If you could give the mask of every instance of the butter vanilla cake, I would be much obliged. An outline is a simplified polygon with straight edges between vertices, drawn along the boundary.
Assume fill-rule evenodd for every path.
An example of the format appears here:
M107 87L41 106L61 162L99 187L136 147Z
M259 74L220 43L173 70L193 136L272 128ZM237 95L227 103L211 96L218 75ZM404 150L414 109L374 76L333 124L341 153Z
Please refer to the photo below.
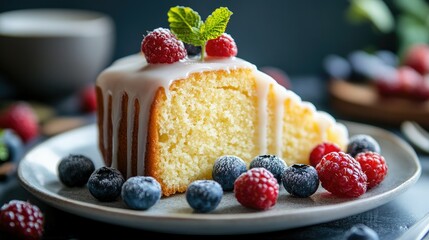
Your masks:
M164 197L184 191L193 180L211 178L214 161L222 155L236 155L249 163L255 156L263 154L273 154L283 159L289 165L295 163L309 163L309 154L316 145L323 142L332 142L345 149L348 139L347 129L327 113L316 110L311 103L302 101L296 94L280 85L271 77L258 70L256 66L236 56L237 50L235 43L230 35L224 33L226 24L221 32L208 38L201 44L187 41L183 35L190 33L177 28L175 15L179 15L190 8L176 7L169 10L170 29L160 28L147 34L142 41L142 53L119 59L101 73L96 82L97 87L99 148L107 166L115 167L125 176L145 175L154 177L161 185ZM230 17L228 8L219 8L207 18L206 25L210 18ZM201 46L201 52L194 58L189 50L192 43L196 46Z

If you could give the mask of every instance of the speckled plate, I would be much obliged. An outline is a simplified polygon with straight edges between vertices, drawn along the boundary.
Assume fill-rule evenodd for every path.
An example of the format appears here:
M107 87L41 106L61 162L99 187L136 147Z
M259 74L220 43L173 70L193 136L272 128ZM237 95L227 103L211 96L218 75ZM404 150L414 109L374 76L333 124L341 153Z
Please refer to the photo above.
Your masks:
M277 203L272 209L265 211L256 211L242 207L236 200L232 193L226 193L217 209L210 213L202 214L193 212L187 203L183 193L171 197L162 199L153 207L146 211L138 211L127 209L120 199L114 202L106 203L99 202L92 197L86 188L67 188L60 183L57 173L57 164L62 157L71 153L80 153L91 157L98 168L103 164L97 148L97 134L95 125L91 125L64 133L48 140L35 147L21 160L18 170L18 174L21 184L30 192L40 199L57 208L85 217L115 224L155 231L173 233L200 234L237 234L252 233L281 230L320 223L338 219L363 212L377 207L388 202L410 188L419 178L421 169L418 159L413 149L405 142L391 133L376 127L349 122L345 122L351 135L360 133L372 135L381 145L382 153L388 161L389 172L385 180L378 186L370 190L361 197L353 199L338 198L328 193L321 187L313 196L303 199L292 197L282 188Z

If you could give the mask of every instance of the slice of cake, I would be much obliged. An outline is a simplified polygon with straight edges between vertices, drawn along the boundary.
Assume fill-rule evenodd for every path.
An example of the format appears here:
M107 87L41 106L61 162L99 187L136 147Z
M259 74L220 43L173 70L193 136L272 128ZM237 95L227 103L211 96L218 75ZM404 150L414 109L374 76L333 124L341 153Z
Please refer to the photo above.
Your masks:
M344 150L348 140L348 133L346 128L327 113L316 111L311 103L301 101L300 97L280 85L269 76L258 70L255 65L236 57L236 49L218 50L215 41L203 46L201 59L183 56L184 44L166 29L158 29L146 36L142 47L144 54L132 55L119 60L100 74L97 80L99 147L106 165L117 168L127 177L138 175L151 175L161 184L164 196L184 191L191 182L198 179L210 179L214 162L221 155L236 155L249 163L255 156L263 154L274 154L285 160L288 164L309 162L309 154L313 147L322 142L336 143ZM222 34L216 41L227 41L232 46L236 47L230 35ZM145 50L153 42L167 44L153 51ZM204 57L205 52L212 56Z

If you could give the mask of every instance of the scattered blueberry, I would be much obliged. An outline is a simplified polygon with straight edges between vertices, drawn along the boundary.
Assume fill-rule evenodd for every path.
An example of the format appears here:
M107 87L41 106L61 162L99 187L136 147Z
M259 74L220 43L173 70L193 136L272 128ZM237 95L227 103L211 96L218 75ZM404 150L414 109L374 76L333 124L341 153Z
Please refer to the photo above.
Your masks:
M148 209L154 205L160 200L161 196L161 187L159 183L153 177L145 176L137 176L133 177L130 177L122 186L121 196L124 202L129 208L139 210L144 210Z
M376 56L363 51L353 51L348 57L351 67L352 71L351 80L361 81L361 82L374 79L381 74L380 72L386 65Z
M347 153L354 157L359 153L362 152L370 151L378 153L380 153L380 147L377 141L372 137L368 135L364 134L358 134L360 135L355 135L350 138L349 141L347 148Z
M274 155L259 155L252 160L250 164L249 169L253 168L262 167L266 169L272 173L279 183L281 183L282 177L283 172L286 170L287 166L285 162L281 159L278 157Z
M0 129L0 165L6 162L16 162L21 156L23 152L23 143L21 139L14 130L10 129Z
M62 158L58 166L58 172L59 178L62 183L68 187L82 187L87 183L89 178L94 171L95 167L91 159L83 155L77 154L70 154L67 156Z
M109 167L103 166L92 173L88 181L88 188L92 196L93 196L100 201L107 202L116 200L121 193L121 189L123 184L125 180L121 174L117 169Z
M382 62L388 65L393 67L397 67L399 62L398 57L396 54L388 50L380 50L375 53L375 54Z
M324 69L328 76L335 79L341 79L343 80L348 79L351 73L351 67L349 62L344 58L340 56L336 55L328 55L323 61Z
M223 194L222 187L218 182L211 180L196 180L189 185L186 191L186 199L189 205L197 212L206 213L214 210L219 204L222 198Z
M195 46L191 44L185 43L184 43L186 51L187 51L188 56L195 56L201 53L201 46Z
M218 158L215 162L213 167L212 176L213 180L219 183L224 191L229 191L233 190L235 180L243 173L247 171L246 163L240 158L236 156L230 155L226 155Z
M303 198L308 197L315 193L319 186L319 180L317 172L315 168L309 165L301 164L294 164L285 170L282 176L282 181L285 188L290 194L294 196Z
M356 224L345 233L345 239L348 240L379 240L379 237L377 233L371 228L363 224Z

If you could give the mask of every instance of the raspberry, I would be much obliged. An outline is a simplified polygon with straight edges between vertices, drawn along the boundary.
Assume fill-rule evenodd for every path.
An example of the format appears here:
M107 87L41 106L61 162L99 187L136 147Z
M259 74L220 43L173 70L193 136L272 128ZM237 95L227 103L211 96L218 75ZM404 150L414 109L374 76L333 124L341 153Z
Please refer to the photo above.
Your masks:
M416 44L412 46L411 46L406 52L404 60L404 64L413 68L421 74L425 74L429 72L429 46L425 44Z
M279 192L279 185L276 179L273 174L264 168L252 168L238 177L234 184L234 190L235 196L239 203L244 206L249 208L253 208L259 210L266 210L275 205L276 204Z
M81 91L81 104L82 110L89 113L91 112L95 112L97 108L97 104L95 86L92 86L92 85L85 88Z
M367 177L362 170L358 161L349 155L343 152L331 152L324 156L316 167L317 172L323 188L335 195L341 197L357 197L365 193L367 189Z
M359 162L363 171L367 176L367 180L368 188L372 188L376 186L383 181L386 175L387 175L388 167L385 160L383 156L377 153L373 152L365 152L363 153L359 153L356 157L355 159Z
M10 106L6 109L4 113L0 114L0 128L10 128L14 130L20 137L24 143L26 143L38 136L39 132L39 128L38 121L37 117L33 109L30 105L25 102L19 102Z
M232 57L237 55L237 48L236 44L234 40L229 34L225 33L224 32L221 36L215 39L209 40L206 45L206 52L208 56L219 57Z
M175 35L171 33L169 29L161 28L157 28L144 37L141 46L141 50L145 56L147 62L152 64L159 63L173 63L179 61L187 56L187 52L183 43L175 37Z
M7 233L16 238L23 239L41 239L42 235L43 235L44 221L43 213L41 211L37 206L25 201L17 200L12 200L8 203L3 205L0 210L0 229Z
M337 145L334 143L322 142L324 143L319 144L315 147L313 149L310 154L309 160L311 166L316 167L318 163L319 163L323 156L331 152L340 152L341 150L338 145Z

